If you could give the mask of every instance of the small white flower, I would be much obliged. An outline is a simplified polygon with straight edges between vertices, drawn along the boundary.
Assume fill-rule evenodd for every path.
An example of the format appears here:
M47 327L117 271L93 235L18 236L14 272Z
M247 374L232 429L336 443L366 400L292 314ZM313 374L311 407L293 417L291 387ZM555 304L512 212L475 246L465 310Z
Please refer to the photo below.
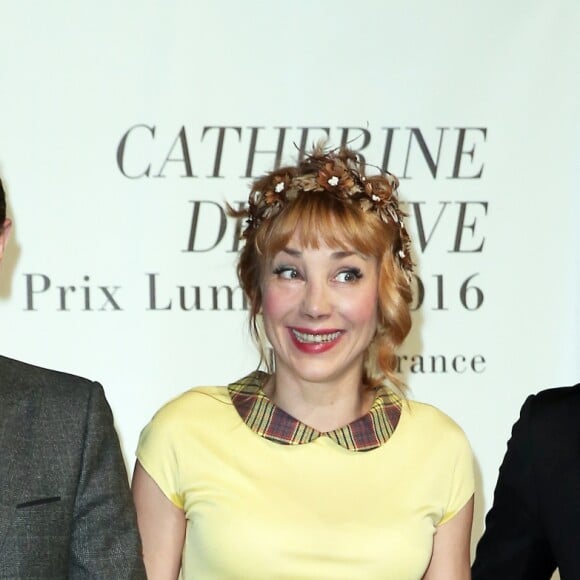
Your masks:
M372 200L376 202L380 201L380 197L378 195L374 194L371 197Z
M275 187L275 191L276 193L280 193L284 190L285 186L284 182L279 182Z
M337 186L339 182L339 178L337 176L333 176L329 179L328 180L328 184L332 186L333 187Z

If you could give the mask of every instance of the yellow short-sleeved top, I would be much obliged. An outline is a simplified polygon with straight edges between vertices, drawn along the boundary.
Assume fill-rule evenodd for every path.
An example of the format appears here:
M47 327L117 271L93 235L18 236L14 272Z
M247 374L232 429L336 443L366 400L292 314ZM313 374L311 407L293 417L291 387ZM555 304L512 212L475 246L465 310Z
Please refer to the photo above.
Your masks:
M453 517L467 502L474 492L473 462L469 445L461 429L448 417L431 406L411 401L403 403L387 390L381 389L369 414L354 423L329 434L321 434L297 421L272 404L260 389L267 376L257 372L227 387L194 388L163 407L141 433L137 454L140 463L164 493L187 517L187 529L182 564L183 579L312 580L328 579L403 580L420 579L430 561L435 528Z

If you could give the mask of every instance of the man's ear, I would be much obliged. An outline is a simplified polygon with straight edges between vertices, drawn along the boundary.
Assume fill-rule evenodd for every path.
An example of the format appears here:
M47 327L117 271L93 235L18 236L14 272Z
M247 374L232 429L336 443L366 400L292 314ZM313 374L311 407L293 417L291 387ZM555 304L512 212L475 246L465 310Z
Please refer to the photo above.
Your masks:
M10 219L6 219L2 225L1 223L0 230L0 260L2 259L4 252L5 247L10 235L12 223Z

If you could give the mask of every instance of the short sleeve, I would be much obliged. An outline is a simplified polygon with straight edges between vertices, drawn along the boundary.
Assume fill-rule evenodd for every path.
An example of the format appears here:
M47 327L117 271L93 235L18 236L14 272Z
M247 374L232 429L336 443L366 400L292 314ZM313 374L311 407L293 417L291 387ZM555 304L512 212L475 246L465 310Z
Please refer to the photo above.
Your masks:
M467 503L474 493L475 487L474 467L472 450L466 437L462 430L455 424L456 429L452 436L453 441L451 441L449 450L451 459L449 467L451 477L449 499L443 516L438 525L444 524L455 516Z
M143 430L140 435L136 456L142 466L172 503L180 509L184 509L184 499L180 489L178 464L178 439L175 434L175 423L172 411L173 404L169 404L158 412Z

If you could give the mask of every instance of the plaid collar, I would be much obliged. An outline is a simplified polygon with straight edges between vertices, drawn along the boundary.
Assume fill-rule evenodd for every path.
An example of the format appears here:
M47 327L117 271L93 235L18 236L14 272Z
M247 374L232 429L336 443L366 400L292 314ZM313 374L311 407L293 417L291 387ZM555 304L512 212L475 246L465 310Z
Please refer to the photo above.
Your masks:
M321 432L304 424L272 403L263 392L262 387L268 378L267 374L261 371L257 371L229 385L228 389L231 400L241 418L254 432L267 439L281 444L296 445L308 443L322 436L327 436L342 447L354 451L368 451L379 447L386 442L393 433L400 419L402 403L396 395L384 387L378 389L374 403L367 414L347 425L329 432Z

